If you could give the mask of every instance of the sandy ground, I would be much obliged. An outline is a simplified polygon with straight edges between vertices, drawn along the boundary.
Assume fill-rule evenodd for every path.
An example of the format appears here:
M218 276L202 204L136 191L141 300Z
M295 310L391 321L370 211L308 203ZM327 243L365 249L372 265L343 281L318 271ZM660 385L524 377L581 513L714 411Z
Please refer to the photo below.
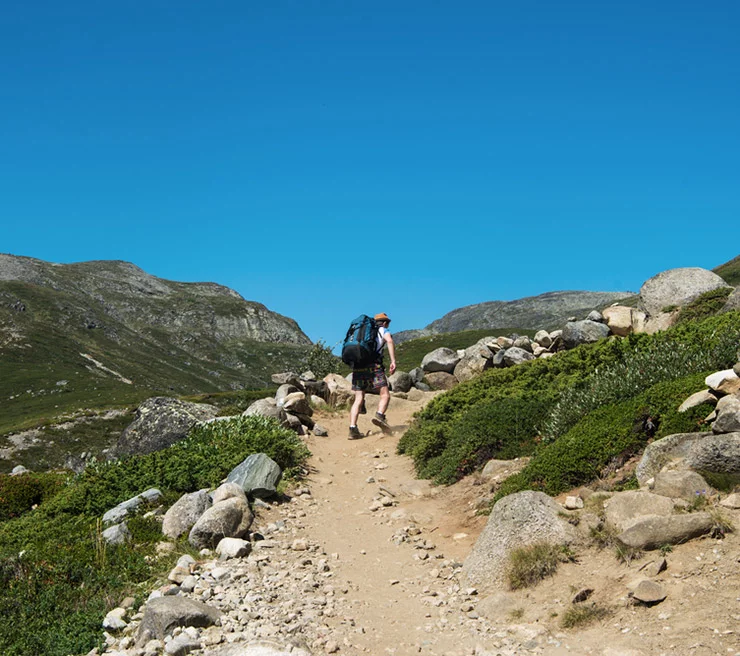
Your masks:
M415 478L410 459L396 454L396 443L422 404L394 398L387 414L395 434L386 437L370 421L378 400L370 396L367 415L360 417L360 429L368 433L364 439L347 440L348 415L319 412L317 420L329 430L329 437L310 436L308 443L313 454L307 483L314 501L301 519L307 533L331 557L335 580L342 588L344 613L333 619L345 638L339 653L460 655L529 653L622 656L740 654L740 541L735 533L721 540L707 538L676 547L667 555L668 569L655 577L669 593L665 601L650 607L633 605L628 597L629 584L646 576L639 569L660 556L654 552L628 564L618 562L613 551L584 546L576 550L579 562L564 564L553 577L528 590L513 592L502 590L474 591L461 577L459 568L488 520L473 511L483 488L469 478L451 487L436 487ZM594 591L589 601L611 609L610 616L584 628L564 630L560 623L576 592L586 586ZM735 523L740 530L740 515L734 514Z

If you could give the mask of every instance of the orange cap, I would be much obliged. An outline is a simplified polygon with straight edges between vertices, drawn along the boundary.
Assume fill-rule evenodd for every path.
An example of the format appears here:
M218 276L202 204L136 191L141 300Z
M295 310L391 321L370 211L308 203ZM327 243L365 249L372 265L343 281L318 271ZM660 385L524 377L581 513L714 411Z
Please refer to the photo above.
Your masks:
M387 321L390 323L391 319L384 313L379 313L374 316L374 320L377 321Z

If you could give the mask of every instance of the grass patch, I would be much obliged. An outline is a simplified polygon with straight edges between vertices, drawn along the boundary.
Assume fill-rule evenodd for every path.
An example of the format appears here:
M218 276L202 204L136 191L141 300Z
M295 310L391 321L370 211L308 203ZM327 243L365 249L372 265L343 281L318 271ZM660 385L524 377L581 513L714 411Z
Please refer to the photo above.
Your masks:
M613 613L613 609L595 604L583 605L585 604L578 604L570 607L563 615L561 619L561 626L566 629L583 627L605 619Z
M736 287L740 285L740 255L732 259L732 260L717 267L713 271L725 280L728 284Z
M507 579L510 589L515 590L534 586L545 578L554 575L560 563L574 560L572 553L565 547L543 542L515 549L509 555L509 568L507 572Z

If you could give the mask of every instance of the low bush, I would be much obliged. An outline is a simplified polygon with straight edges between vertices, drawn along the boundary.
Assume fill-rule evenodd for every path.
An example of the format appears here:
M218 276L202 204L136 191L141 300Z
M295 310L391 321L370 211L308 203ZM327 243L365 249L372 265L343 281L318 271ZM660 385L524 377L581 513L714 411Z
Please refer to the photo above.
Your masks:
M675 432L691 432L697 430L696 414L708 414L709 406L700 406L691 413L678 414L677 408L686 397L701 387L705 373L655 385L634 399L596 409L588 414L563 436L539 450L522 471L504 481L496 496L496 500L508 494L526 489L539 490L551 495L585 484L598 477L607 465L615 458L622 461L645 446L651 436L645 432L644 418L651 415L658 425L657 438Z
M720 287L720 288L708 291L701 295L691 303L683 307L680 311L677 318L677 323L683 323L689 321L697 321L715 315L722 310L733 290L731 287Z
M8 475L0 475L0 522L13 518L19 517L44 501L50 498L62 490L68 478L67 473L55 472L36 473L30 472L14 476Z

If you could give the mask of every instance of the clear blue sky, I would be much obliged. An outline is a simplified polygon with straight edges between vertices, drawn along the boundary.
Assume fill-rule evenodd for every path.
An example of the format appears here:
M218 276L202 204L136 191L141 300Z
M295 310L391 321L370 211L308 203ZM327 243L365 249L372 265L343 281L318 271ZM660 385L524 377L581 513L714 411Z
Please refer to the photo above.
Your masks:
M68 2L4 3L0 30L0 251L58 262L104 259L128 259L156 276L183 281L216 281L297 320L310 337L336 343L356 314L387 311L396 330L421 327L458 306L567 289L638 290L644 280L665 269L683 266L714 267L740 254L740 4L736 0L580 2L541 0L510 2L201 1Z

